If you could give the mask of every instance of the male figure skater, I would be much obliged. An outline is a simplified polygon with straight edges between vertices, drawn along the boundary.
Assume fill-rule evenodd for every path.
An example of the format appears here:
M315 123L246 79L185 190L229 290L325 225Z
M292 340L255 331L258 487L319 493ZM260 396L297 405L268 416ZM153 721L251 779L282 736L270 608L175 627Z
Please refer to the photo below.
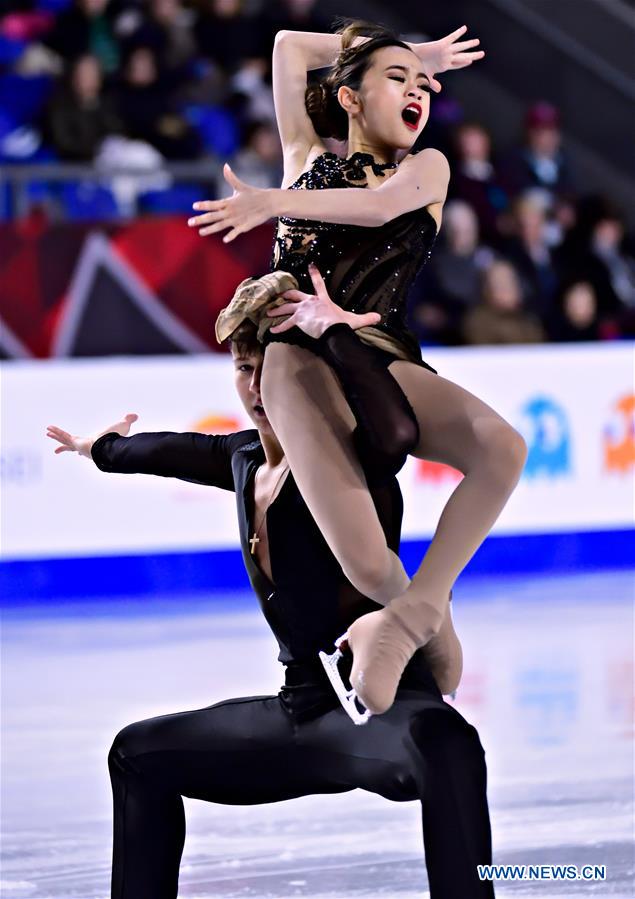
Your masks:
M490 899L494 894L492 883L478 880L477 865L492 862L484 753L475 728L444 700L422 649L416 653L405 668L393 707L361 727L354 726L333 692L318 657L353 620L377 606L352 588L325 542L298 491L262 405L259 384L262 356L253 324L246 322L234 331L231 342L238 394L255 428L224 436L159 432L126 437L136 416L130 414L96 439L79 438L51 426L48 434L62 444L55 452L76 451L91 458L104 471L155 474L228 489L236 492L240 538L245 564L263 612L278 641L286 680L278 695L234 698L202 709L159 716L127 725L116 735L108 756L114 803L112 899L176 899L185 828L182 796L229 804L260 804L317 793L341 793L360 787L396 801L421 800L423 833L431 899ZM351 328L373 323L367 315L348 314L331 302L318 275L313 276L316 296L306 295L305 328L343 386L349 405L328 415L329 426L349 428L354 414L356 448L390 547L398 553L402 511L401 493L395 476L417 436L416 421L401 389L374 354L382 352L357 340ZM324 488L337 489L337 470ZM322 397L312 396L318 408Z

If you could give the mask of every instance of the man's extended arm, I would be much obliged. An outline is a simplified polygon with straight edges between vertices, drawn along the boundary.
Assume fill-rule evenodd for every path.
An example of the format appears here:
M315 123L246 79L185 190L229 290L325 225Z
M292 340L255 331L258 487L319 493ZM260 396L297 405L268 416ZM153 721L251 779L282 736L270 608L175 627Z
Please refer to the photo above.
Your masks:
M197 433L180 433L166 432L144 433L122 438L118 433L109 433L102 436L93 443L91 453L94 462L102 471L110 472L151 474L164 477L171 477L190 482L234 490L234 484L231 465L231 457L237 446L254 438L252 433L245 431L227 435L208 435Z

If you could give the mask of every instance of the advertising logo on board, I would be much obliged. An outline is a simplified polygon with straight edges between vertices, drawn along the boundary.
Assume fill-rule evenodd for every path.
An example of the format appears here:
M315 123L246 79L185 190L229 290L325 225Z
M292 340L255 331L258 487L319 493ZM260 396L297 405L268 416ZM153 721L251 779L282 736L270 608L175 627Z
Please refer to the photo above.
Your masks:
M194 432L212 435L228 434L233 433L241 429L241 424L237 418L230 416L211 413L194 421L191 430Z
M624 473L635 468L635 394L628 394L619 398L614 404L610 420L605 424L603 432L604 460L605 470L609 472L617 472Z
M415 480L429 483L432 487L440 484L457 482L461 480L463 476L462 473L452 467L445 464L433 462L426 460L417 460Z
M522 417L521 430L528 446L528 456L523 475L532 479L540 475L553 478L571 473L571 438L569 422L564 409L554 400L545 396L537 396L528 400L521 411Z

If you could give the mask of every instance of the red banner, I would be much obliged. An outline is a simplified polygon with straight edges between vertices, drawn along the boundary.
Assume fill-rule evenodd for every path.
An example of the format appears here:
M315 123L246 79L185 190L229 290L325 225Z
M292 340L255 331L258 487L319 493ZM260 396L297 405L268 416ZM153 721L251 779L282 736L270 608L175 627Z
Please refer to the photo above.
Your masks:
M220 351L214 336L214 323L220 309L228 303L238 283L248 276L259 276L268 270L273 236L271 226L262 226L225 245L217 235L202 238L187 226L183 216L139 219L125 224L48 223L38 219L0 225L0 353L4 358L19 357L130 355Z

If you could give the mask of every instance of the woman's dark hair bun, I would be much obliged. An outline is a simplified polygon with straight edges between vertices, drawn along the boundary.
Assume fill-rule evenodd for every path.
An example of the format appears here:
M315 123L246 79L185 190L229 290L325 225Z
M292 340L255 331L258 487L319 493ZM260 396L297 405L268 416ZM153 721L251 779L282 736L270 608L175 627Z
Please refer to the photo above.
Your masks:
M317 134L323 138L335 138L339 140L346 140L348 132L348 117L338 101L332 86L326 78L325 80L308 85L305 94L305 107Z

